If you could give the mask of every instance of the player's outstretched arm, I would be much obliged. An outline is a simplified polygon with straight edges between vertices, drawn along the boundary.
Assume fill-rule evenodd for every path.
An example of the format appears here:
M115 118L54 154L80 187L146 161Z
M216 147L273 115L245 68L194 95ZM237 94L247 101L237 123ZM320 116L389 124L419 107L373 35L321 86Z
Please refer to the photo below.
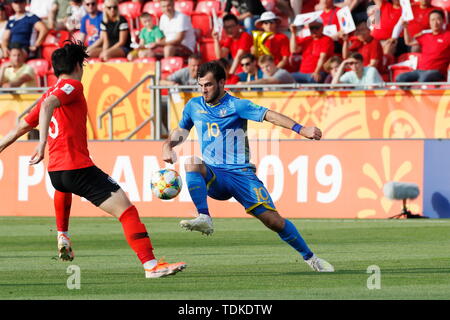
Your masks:
M39 143L35 150L34 154L29 162L30 166L39 163L44 157L45 152L45 148L47 143L48 134L50 122L55 108L60 106L59 100L55 96L51 95L43 101L40 108L39 117L39 125L40 129L39 136Z
M23 135L29 132L33 127L31 127L23 118L16 127L11 130L1 139L0 140L0 153L19 138Z
M183 129L179 127L177 127L177 128L171 131L168 138L167 139L164 143L163 146L163 161L170 163L174 163L177 161L176 154L173 149L176 146L184 142L187 138L189 134L189 130Z
M280 126L285 128L290 129L305 137L309 139L320 140L322 136L322 133L320 129L316 127L305 127L299 124L292 119L280 113L274 111L268 110L266 114L264 119L269 122L277 126Z

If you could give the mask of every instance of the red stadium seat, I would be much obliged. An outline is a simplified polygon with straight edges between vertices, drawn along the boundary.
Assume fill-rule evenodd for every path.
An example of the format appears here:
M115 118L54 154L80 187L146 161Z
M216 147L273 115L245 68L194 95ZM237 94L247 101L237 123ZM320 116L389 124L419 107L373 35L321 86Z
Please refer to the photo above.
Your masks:
M51 63L51 57L54 51L60 47L56 46L42 46L41 51L41 57L46 60L50 65Z
M160 6L160 2L150 1L145 4L143 8L143 12L147 12L159 18L162 14L163 14Z
M148 57L150 58L137 58L133 60L133 62L140 63L156 63L157 59L156 58L152 58Z
M213 10L215 10L217 16L220 16L222 12L221 7L221 5L220 1L213 1L210 0L206 1L202 1L198 2L195 8L195 12L201 13L205 13L211 16L213 15Z
M87 61L89 64L98 63L102 62L103 61L99 58L88 58Z
M46 80L49 69L49 64L47 60L43 59L32 59L25 62L29 65L34 69L36 76L36 80L39 86L47 86Z
M193 12L191 16L191 20L193 28L199 30L201 39L202 38L211 38L212 29L212 25L211 18L208 14L204 13Z
M395 82L396 77L401 74L407 72L413 71L414 69L409 66L395 65L391 65L390 67L389 65L390 74L390 78L392 82ZM401 55L400 55L397 60L398 63L404 62L411 59L420 59L421 54L419 53L406 53Z
M175 57L170 57L161 59L161 69L162 73L172 73L182 68L183 68L184 61L182 57L173 56Z
M134 19L138 18L141 14L142 10L142 4L139 2L127 1L119 4L119 11L120 15Z
M214 40L212 39L202 39L199 43L200 51L202 58L204 62L212 61L217 59L214 48Z
M108 63L119 63L128 62L130 61L126 58L119 57L115 58L112 58L107 60Z
M194 10L194 1L190 0L182 0L180 1L175 1L174 6L175 4L175 10L183 13L189 16L191 15Z

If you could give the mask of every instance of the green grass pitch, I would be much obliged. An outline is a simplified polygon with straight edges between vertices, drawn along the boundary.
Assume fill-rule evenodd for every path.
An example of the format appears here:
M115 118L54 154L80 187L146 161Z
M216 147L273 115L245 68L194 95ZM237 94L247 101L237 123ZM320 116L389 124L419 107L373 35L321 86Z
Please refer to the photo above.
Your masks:
M180 230L177 218L144 218L158 258L164 257L169 261L186 261L188 268L175 276L157 279L145 279L138 260L123 238L121 225L114 218L72 218L70 226L75 258L72 262L56 261L56 238L53 218L0 217L0 299L176 299L180 300L201 299L254 299L258 300L339 299L450 299L450 220L336 220L292 219L314 252L332 263L337 271L333 273L315 273L305 264L297 253L255 219L215 219L215 233L208 237L195 232ZM71 265L79 266L81 273L81 289L67 289L67 268ZM380 267L381 288L369 290L367 284L372 273L367 273L367 268L373 265Z

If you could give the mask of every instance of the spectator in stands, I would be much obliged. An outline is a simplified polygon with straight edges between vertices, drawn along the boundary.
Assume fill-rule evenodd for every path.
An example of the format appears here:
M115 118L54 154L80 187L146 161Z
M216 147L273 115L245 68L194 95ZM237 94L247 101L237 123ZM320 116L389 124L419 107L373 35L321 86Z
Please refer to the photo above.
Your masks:
M32 67L26 64L25 62L27 54L20 44L16 44L12 43L10 51L10 60L2 65L0 68L0 83L1 87L6 88L31 87L37 87L36 82L35 73Z
M291 52L296 53L302 53L302 60L299 71L292 74L295 80L300 83L318 83L323 81L326 75L323 70L323 66L327 59L334 54L334 44L331 38L323 34L323 22L321 16L308 24L311 36L303 38L296 37L297 27L293 24L290 26L291 32L290 44Z
M83 0L71 0L69 4L66 22L65 26L68 31L72 32L80 29L82 19L87 13L83 5Z
M281 68L277 67L272 56L268 55L263 55L258 58L258 63L260 67L263 72L263 78L250 81L246 82L246 84L282 84L295 83L295 80L289 72Z
M412 82L416 81L423 82L432 82L445 80L450 60L450 31L444 30L445 17L443 12L439 10L433 10L429 16L429 22L431 29L431 33L419 34L414 40L410 35L407 27L408 23L404 22L405 27L404 31L406 44L410 46L420 46L421 50L421 56L418 62L417 70L400 74L396 79L397 82Z
M59 30L65 30L66 28L65 24L67 19L68 9L70 4L70 0L54 0L51 8L49 16L48 27L49 29L58 31Z
M195 51L196 42L194 30L191 23L190 18L181 12L175 11L174 6L174 0L160 0L162 13L164 14L160 17L159 27L165 36L165 39L157 44L163 48L164 57L179 56L188 56Z
M356 25L363 21L367 21L367 15L366 11L368 0L335 0L331 2L333 2L333 6L340 8L348 6L351 12ZM326 5L329 0L321 0L315 7L316 11L324 10ZM328 25L326 18L322 17L324 21L325 25Z
M371 35L377 40L379 40L383 48L384 53L397 56L408 51L404 43L403 37L399 37L402 27L400 18L402 14L402 9L398 0L392 0L392 3L387 0L374 0L374 2L379 11L379 25L374 27L371 32Z
M241 61L241 65L243 72L242 72L237 75L239 78L240 83L238 84L242 84L245 82L261 79L263 78L263 74L262 70L258 68L258 66L256 58L253 54L249 53L242 55Z
M47 28L43 22L36 15L26 12L26 0L13 0L12 5L15 14L10 17L5 31L4 32L2 40L2 49L4 58L9 56L9 51L8 46L13 43L21 45L23 49L25 49L29 55L34 56L38 48L43 42L48 32ZM35 29L37 32L36 40L32 44L31 42L32 34Z
M277 28L280 22L280 18L270 11L266 11L261 15L260 19L256 20L255 25L257 29L261 29L264 31L253 32L254 45L252 48L252 53L258 57L262 55L270 55L274 58L275 63L278 68L287 69L289 68L289 58L291 54L289 47L289 38L283 33L277 32Z
M164 39L164 35L158 26L154 25L152 16L149 13L145 12L140 15L140 22L143 27L139 34L139 47L134 50L128 54L128 60L132 61L132 60L136 58L140 58L155 57L155 50L158 44Z
M340 56L333 56L327 60L323 66L324 70L327 74L326 79L325 77L324 83L329 84L331 84L333 79L335 78L338 70L343 60Z
M5 31L7 26L8 20L5 8L3 3L0 3L0 39L4 38L3 37L4 31ZM0 59L2 59L4 57L3 52L1 47L0 49Z
M97 0L84 0L84 6L87 13L81 20L80 27L80 39L83 43L87 43L88 49L88 55L98 57L102 49L102 43L100 39L101 27L101 23L103 19L103 13L98 10L98 5Z
M188 66L177 71L172 74L165 80L161 80L160 83L162 85L197 85L197 75L198 69L202 61L201 55L195 53L188 57Z
M434 10L438 10L440 9L431 5L432 0L420 0L420 3L416 3L415 5L412 5L412 10L414 18L411 22L410 20L408 26L409 36L413 37L423 31L430 28L429 23L429 17L430 13ZM411 48L411 52L416 52L420 49L417 45Z
M222 66L225 71L226 75L226 79L225 84L234 85L232 84L237 84L239 81L239 77L235 74L231 74L230 72L231 64L229 60L225 58L221 58L215 61Z
M371 66L376 68L381 71L383 56L383 49L379 41L373 38L371 34L366 22L360 22L356 27L355 36L350 38L346 35L342 35L343 43L342 57L346 60L350 55L351 52L359 52L363 56L364 62L363 60L364 66Z
M316 7L317 11L321 10L323 11L321 15L322 21L323 19L324 26L331 25L335 25L337 30L337 32L340 28L337 16L337 12L339 11L339 8L335 5L333 0L321 0L319 4Z
M266 10L262 4L260 0L227 0L225 8L225 13L231 13L232 6L236 9L238 13L238 18L241 23L244 27L247 32L250 33L256 28L254 24L256 20L260 18L260 17Z
M332 81L332 84L337 84L342 83L347 84L364 85L365 88L369 88L370 85L383 82L381 77L376 68L368 66L369 67L364 67L363 62L363 58L361 54L357 53L352 53L349 58L343 61L340 66L335 76ZM352 69L350 71L343 73L348 68Z
M101 24L101 32L102 50L98 56L101 60L106 61L112 58L121 58L126 57L131 50L130 46L131 44L131 40L129 26L126 19L122 16L119 13L117 0L106 0L104 3L104 7L103 20Z
M252 37L246 32L242 30L238 20L233 14L228 14L223 17L223 27L227 36L225 39L219 40L219 35L217 31L212 31L212 36L214 40L214 45L215 53L217 58L225 58L231 55L233 61L230 70L231 74L242 71L239 65L241 58L244 54L249 53L253 43Z
M48 19L53 3L54 0L31 0L29 9L27 10L31 13L34 14L40 18L43 22L43 23L47 25L48 23Z

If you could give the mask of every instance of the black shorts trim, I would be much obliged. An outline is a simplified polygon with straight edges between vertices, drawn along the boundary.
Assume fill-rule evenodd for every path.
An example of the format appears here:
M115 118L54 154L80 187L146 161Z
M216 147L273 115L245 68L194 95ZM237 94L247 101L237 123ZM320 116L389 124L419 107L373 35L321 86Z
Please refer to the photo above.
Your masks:
M50 179L54 188L61 192L72 193L85 198L96 206L100 206L104 201L111 197L111 193L120 189L120 186L111 177L95 166L85 168L72 170L54 171L49 172Z

